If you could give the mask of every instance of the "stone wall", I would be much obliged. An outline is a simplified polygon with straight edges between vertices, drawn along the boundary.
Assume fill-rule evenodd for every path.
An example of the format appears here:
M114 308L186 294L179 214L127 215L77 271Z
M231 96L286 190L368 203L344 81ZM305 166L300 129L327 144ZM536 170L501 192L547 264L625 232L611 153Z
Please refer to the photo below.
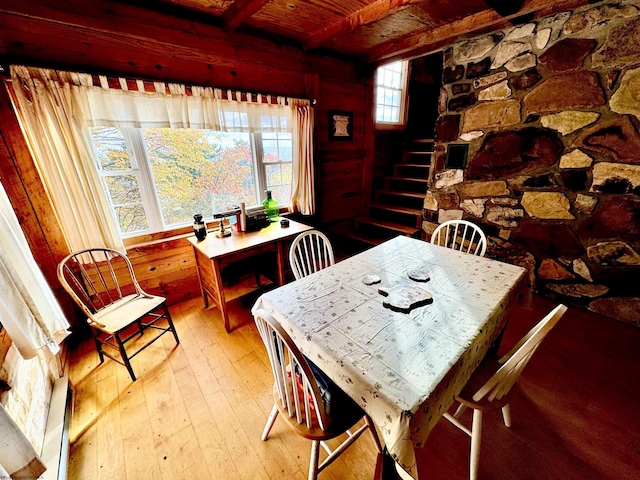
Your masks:
M428 233L445 220L464 218L480 224L490 238L488 256L528 267L537 291L567 303L583 305L594 311L640 326L640 89L640 1L606 2L523 24L452 45L445 51L442 89L436 131L435 176L424 203L424 230ZM446 159L452 145L468 146L466 162L458 157Z

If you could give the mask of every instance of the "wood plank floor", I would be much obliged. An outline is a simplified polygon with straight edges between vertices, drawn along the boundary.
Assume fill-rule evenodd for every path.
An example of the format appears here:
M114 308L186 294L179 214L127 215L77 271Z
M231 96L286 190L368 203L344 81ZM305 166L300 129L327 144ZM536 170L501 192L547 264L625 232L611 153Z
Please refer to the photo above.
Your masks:
M71 379L75 392L75 405L70 434L71 448L69 479L108 479L112 480L177 479L305 479L307 474L310 442L297 436L277 420L267 443L259 438L272 404L271 389L272 379L266 355L249 312L250 300L245 298L232 304L231 322L235 329L228 335L224 330L217 309L204 310L201 299L193 299L170 308L182 343L178 347L168 334L132 360L139 381L132 382L125 368L108 359L100 366L92 341L85 341L72 353ZM485 415L480 464L480 479L640 479L640 330L581 310L571 308L538 351L525 371L512 403L513 427L507 430L498 413ZM469 438L443 419L434 430L424 448L417 450L420 479L468 479ZM319 476L323 480L373 479L376 456L371 438L365 435ZM511 321L503 341L504 349L513 343L555 303L536 297L534 311L522 311Z

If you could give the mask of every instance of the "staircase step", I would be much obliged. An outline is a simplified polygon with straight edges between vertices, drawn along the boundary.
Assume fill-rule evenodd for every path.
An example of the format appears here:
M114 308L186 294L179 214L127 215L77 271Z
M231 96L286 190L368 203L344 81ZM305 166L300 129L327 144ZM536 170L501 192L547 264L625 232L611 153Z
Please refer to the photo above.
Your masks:
M375 202L368 205L372 208L403 214L421 216L423 212L419 209L412 208L382 203L378 202Z
M376 191L377 193L387 195L392 195L410 198L417 199L424 199L426 193L416 193L412 192L400 191L388 189L381 189Z
M361 223L378 227L389 230L396 231L408 236L412 236L416 234L420 231L417 227L411 227L404 225L398 224L393 222L381 220L369 217L356 217L355 220L356 223Z
M379 238L375 238L370 236L366 236L360 233L356 232L350 232L346 234L346 237L357 241L363 243L374 246L383 243L386 239Z
M396 181L414 182L427 184L428 180L424 178L409 177L399 176L385 176L384 178L385 180Z
M393 167L401 167L425 169L429 169L430 165L429 164L409 163L397 163L393 165L395 166Z
M411 142L416 143L434 143L435 139L425 138L423 139L415 139L411 140Z

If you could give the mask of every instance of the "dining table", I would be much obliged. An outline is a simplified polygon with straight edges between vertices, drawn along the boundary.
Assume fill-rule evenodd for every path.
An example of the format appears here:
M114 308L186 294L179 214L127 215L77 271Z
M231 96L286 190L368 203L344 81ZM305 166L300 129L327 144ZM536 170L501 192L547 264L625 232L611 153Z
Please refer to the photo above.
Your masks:
M261 295L253 306L253 311L264 308L277 319L303 353L356 402L372 418L384 440L386 449L399 466L413 478L418 479L415 449L423 446L430 432L447 410L502 331L512 310L527 297L528 272L522 267L441 247L419 239L398 236L324 269Z

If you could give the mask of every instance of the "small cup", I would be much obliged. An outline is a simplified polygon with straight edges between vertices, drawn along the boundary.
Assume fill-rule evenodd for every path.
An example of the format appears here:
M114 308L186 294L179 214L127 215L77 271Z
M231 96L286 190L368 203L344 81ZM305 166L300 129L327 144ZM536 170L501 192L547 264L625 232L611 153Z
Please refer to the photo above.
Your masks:
M290 223L288 219L281 219L280 222L281 227L285 227L283 228L289 227Z

